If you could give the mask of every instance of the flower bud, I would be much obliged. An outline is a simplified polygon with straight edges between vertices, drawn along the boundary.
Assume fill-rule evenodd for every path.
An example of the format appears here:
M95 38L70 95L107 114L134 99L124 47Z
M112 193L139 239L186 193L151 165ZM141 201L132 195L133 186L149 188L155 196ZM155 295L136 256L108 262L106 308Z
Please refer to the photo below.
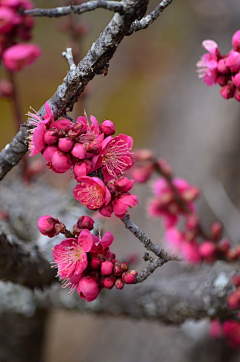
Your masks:
M79 159L84 159L86 157L87 153L87 151L84 145L78 143L76 144L75 144L71 152L73 156Z
M113 270L113 274L116 276L121 276L123 272L123 271L120 265L116 265L116 263Z
M134 151L134 160L137 162L151 161L153 159L153 155L152 151L151 151L147 149L138 149Z
M237 274L233 276L231 280L232 281L232 285L233 283L236 287L240 287L240 275L238 274Z
M134 180L130 180L126 177L121 177L115 181L115 185L116 189L123 193L127 192L131 190L133 186L135 181Z
M214 240L218 241L221 238L223 230L223 225L219 222L214 222L211 226L210 231L212 236Z
M115 281L115 285L116 289L120 289L119 290L123 289L124 285L123 281L121 281L123 280L119 278Z
M85 277L83 277L80 281L77 289L79 294L81 298L86 300L89 302L90 302L96 299L99 293L99 288L97 283L95 279L89 276Z
M226 59L221 59L218 61L217 68L218 72L222 74L220 75L225 74L223 75L229 74L229 69L226 65Z
M234 85L238 88L240 88L240 72L237 73L237 74L232 77L232 81Z
M128 269L129 267L127 262L126 261L121 263L121 268L124 272L128 271Z
M136 278L138 274L138 272L134 270L131 270L130 273Z
M103 276L107 276L111 274L113 269L113 265L110 261L106 261L102 263L101 266L101 275Z
M125 273L123 273L122 277L122 281L127 284L133 284L135 280L134 274L133 276L131 273L127 272Z
M237 51L240 52L240 30L237 31L233 34L232 41L233 48Z
M114 123L108 120L105 120L100 126L100 128L101 132L105 134L107 136L113 135L115 132L115 127Z
M232 98L234 94L235 88L232 83L230 83L222 87L220 92L223 98L228 99Z
M52 145L56 143L58 139L58 131L56 130L47 130L44 135L44 140L47 145Z
M94 269L99 269L101 267L102 261L99 257L93 257L90 263L90 266Z
M38 219L38 228L41 233L49 237L53 237L57 235L61 232L64 232L65 228L65 225L60 222L59 221L58 219L54 218L53 219L50 215L46 215L41 217Z
M101 150L101 144L100 142L92 141L93 142L89 142L87 145L87 152L94 154L99 154Z
M240 305L240 290L237 290L237 291L233 293L227 297L227 303L229 308L235 310L235 309L239 309Z
M112 289L115 283L115 278L112 276L107 276L109 277L105 277L103 281L103 283L104 287L110 290L111 289Z
M205 241L204 243L200 245L199 249L200 255L204 258L206 262L211 263L214 261L215 261L217 248L215 244L213 242L209 241Z
M71 151L73 147L73 141L69 138L61 138L58 143L58 147L61 151L66 152L66 153Z
M69 155L64 153L61 151L57 151L53 153L52 158L52 165L54 168L55 169L60 172L63 173L67 171L71 168L70 160L70 156Z
M221 74L217 77L217 81L220 86L224 86L228 84L228 83L231 79L231 77L227 75L223 75Z
M218 250L223 253L224 253L224 254L228 252L230 248L230 241L225 239L226 240L221 240L218 244Z
M151 165L145 165L143 166L136 166L134 167L132 172L132 176L135 180L135 181L139 183L143 183L147 181L148 181L152 174L153 170L153 166Z

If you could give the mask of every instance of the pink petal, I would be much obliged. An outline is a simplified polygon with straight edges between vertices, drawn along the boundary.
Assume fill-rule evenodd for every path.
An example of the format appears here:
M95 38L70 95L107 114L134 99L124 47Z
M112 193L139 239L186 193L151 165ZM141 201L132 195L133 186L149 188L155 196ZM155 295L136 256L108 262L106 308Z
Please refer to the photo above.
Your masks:
M83 250L86 252L89 252L91 249L93 244L93 240L92 235L89 230L85 229L83 230L82 230L79 236L78 241L78 242Z
M102 246L102 249L106 249L105 248L110 246L112 243L114 239L114 235L109 231L106 231L106 232L103 236L101 241L100 242Z

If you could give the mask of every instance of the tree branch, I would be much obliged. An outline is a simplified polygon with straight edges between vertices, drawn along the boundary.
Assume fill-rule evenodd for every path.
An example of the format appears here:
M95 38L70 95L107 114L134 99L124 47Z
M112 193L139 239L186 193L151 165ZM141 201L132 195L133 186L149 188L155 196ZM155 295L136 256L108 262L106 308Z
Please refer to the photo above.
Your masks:
M41 255L36 246L34 247L28 248L24 245L17 242L10 242L7 238L5 234L0 230L0 279L4 281L9 281L20 284L34 290L34 287L38 287L41 288L49 285L54 281L55 271L52 270L48 261Z
M124 37L128 32L132 23L137 19L141 19L145 13L148 5L148 0L124 0L125 10L123 14L116 13L110 22L100 35L96 42L92 44L91 48L86 55L77 66L75 70L70 70L55 93L48 101L51 108L56 119L72 110L74 104L78 99L88 83L98 74L105 74L109 66L109 62ZM30 124L25 125L26 130L21 129L8 146L0 154L0 180L18 163L27 151L26 131ZM46 113L43 105L38 112L41 117Z
M159 247L159 245L153 243L150 238L146 235L144 231L142 230L135 224L133 222L128 214L126 214L124 218L120 220L125 224L125 227L133 233L139 240L139 241L143 243L146 249L152 252L161 259L165 262L167 262L171 260L177 261L181 261L182 260L180 257L173 254L168 253Z
M169 5L171 4L172 0L163 0L150 14L140 20L135 20L131 26L129 31L127 35L131 35L134 32L136 32L140 30L148 28L162 13L165 8Z
M55 17L57 18L71 14L83 14L81 13L92 11L98 8L100 8L123 14L126 8L125 4L121 2L113 1L98 0L94 0L82 4L80 5L73 5L48 9L42 9L38 8L27 10L26 9L23 13L26 15L30 15L34 17Z

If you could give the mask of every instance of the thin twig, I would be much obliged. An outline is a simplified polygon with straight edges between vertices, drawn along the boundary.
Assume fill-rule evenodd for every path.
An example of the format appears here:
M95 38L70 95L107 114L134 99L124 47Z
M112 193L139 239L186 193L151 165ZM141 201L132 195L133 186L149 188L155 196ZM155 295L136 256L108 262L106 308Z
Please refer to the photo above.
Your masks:
M36 17L57 17L65 16L71 14L83 14L81 13L92 11L98 8L100 8L120 13L120 14L124 13L124 12L126 8L124 3L120 3L115 1L95 0L94 1L90 1L82 4L80 5L73 5L48 9L42 9L38 8L27 10L26 9L23 13L26 15L30 15Z
M158 267L160 267L167 262L166 260L159 258L155 259L152 257L147 253L145 253L144 258L145 261L149 260L150 262L148 266L142 270L142 271L135 279L135 284L141 283L142 282L148 278Z
M162 13L165 8L169 5L171 4L172 0L163 0L150 14L140 20L137 20L133 22L127 35L131 35L134 32L144 29L148 28Z
M75 71L76 69L76 65L74 61L72 52L72 48L68 48L67 47L66 52L62 52L62 56L66 58L69 64L70 70L71 71Z
M166 262L167 262L171 260L179 261L183 260L179 256L172 254L168 253L164 250L159 247L158 245L153 243L143 230L142 230L135 224L133 222L128 214L127 213L123 219L121 219L127 229L131 231L139 240L139 241L143 243L146 249L152 252L161 259L162 259Z

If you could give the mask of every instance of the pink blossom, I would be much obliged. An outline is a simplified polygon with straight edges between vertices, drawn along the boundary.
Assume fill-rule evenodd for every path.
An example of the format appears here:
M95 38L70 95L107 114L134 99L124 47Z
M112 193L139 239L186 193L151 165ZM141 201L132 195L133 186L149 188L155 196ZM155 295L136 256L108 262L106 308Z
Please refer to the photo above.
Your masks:
M39 47L37 45L33 44L18 44L10 47L6 50L4 51L2 59L3 59L4 66L8 69L12 71L20 71L22 68L35 62L36 59L41 55L41 51Z
M112 289L115 284L115 281L117 279L113 276L105 276L107 277L103 278L103 283L104 287L110 290L111 289Z
M123 281L121 281L123 280L119 278L115 281L115 285L116 289L120 289L119 290L123 289L124 285Z
M232 77L233 84L238 88L240 88L240 72L237 73L237 74Z
M127 192L131 190L133 186L135 181L134 180L130 180L126 177L121 177L114 181L114 185L116 189L122 193L123 193Z
M204 40L202 43L203 48L205 48L210 54L218 56L219 54L220 56L219 48L218 50L218 45L215 41L211 40Z
M58 139L58 132L56 130L52 129L47 131L46 131L44 135L44 140L47 145L52 145L56 143Z
M104 205L108 205L111 199L111 195L109 191L104 184L99 178L84 176L77 179L79 183L74 189L73 191L75 198L88 208L93 210L101 207Z
M152 175L153 171L153 169L152 165L144 165L142 166L135 166L132 171L132 175L135 180L139 183L144 183L149 180L149 179Z
M85 146L81 144L77 143L78 144L75 144L71 152L73 156L77 158L82 160L83 159L86 157L87 153Z
M122 277L122 281L127 284L133 284L135 282L135 278L133 274L129 272L124 272L126 273L123 273Z
M240 291L239 289L234 292L235 293L230 294L227 298L227 303L229 308L234 310L239 309L240 305Z
M57 150L59 151L54 152L52 156L51 162L54 169L61 173L63 173L67 171L71 168L71 164L70 155L66 154L61 151Z
M203 79L204 82L209 86L216 84L217 80L217 58L214 54L207 53L202 56L202 58L196 63L198 70L197 69L198 75L198 77Z
M105 139L102 143L102 150L99 155L93 157L94 171L104 165L102 172L103 171L105 181L108 181L116 177L121 174L128 169L132 167L133 163L133 155L131 151L133 143L133 139L129 136L121 134L113 138L110 136Z
M106 136L110 136L114 134L115 132L115 127L114 123L108 120L104 120L104 121L100 126L100 128L101 132L105 134Z
M240 69L240 53L233 50L231 50L227 58L226 59L226 66L229 68L231 72L238 72Z
M104 261L101 265L101 275L103 276L107 276L111 274L113 270L113 264L109 261Z
M233 34L232 41L233 48L237 51L240 52L240 30L237 31Z
M73 147L73 141L69 138L60 138L58 144L58 148L62 151L68 153L66 152L70 152Z
M117 217L122 218L124 217L126 213L129 206L132 207L133 207L137 206L138 202L138 198L134 195L130 194L122 194L124 195L120 195L120 197L115 199L113 202L113 211ZM101 214L101 209L100 212Z
M53 250L53 256L55 264L58 269L58 275L63 279L71 277L74 274L80 274L87 268L88 264L87 253L91 250L93 242L93 238L89 230L83 229L78 238L79 239L70 238L63 240L60 244L55 246Z
M0 7L0 34L8 34L14 26L18 23L18 19L17 16L14 11L6 7Z
M235 90L235 88L233 84L231 83L233 82L229 82L228 84L222 87L220 92L223 98L228 99L233 98Z
M95 278L94 278L90 276L85 276L87 277L83 277L80 281L77 290L81 298L86 300L89 302L93 301L94 300L98 297L100 290Z
M45 147L45 148L43 152L43 158L48 162L52 162L52 158L54 153L59 151L57 146L49 146Z
M39 230L42 234L47 236L51 238L57 235L61 232L64 231L65 227L58 219L54 218L49 215L47 215L40 217L38 220L38 226Z
M228 345L232 348L236 348L240 346L240 323L236 321L230 320L226 320L228 321L224 321L222 326L223 330L223 334L224 336L227 340Z

